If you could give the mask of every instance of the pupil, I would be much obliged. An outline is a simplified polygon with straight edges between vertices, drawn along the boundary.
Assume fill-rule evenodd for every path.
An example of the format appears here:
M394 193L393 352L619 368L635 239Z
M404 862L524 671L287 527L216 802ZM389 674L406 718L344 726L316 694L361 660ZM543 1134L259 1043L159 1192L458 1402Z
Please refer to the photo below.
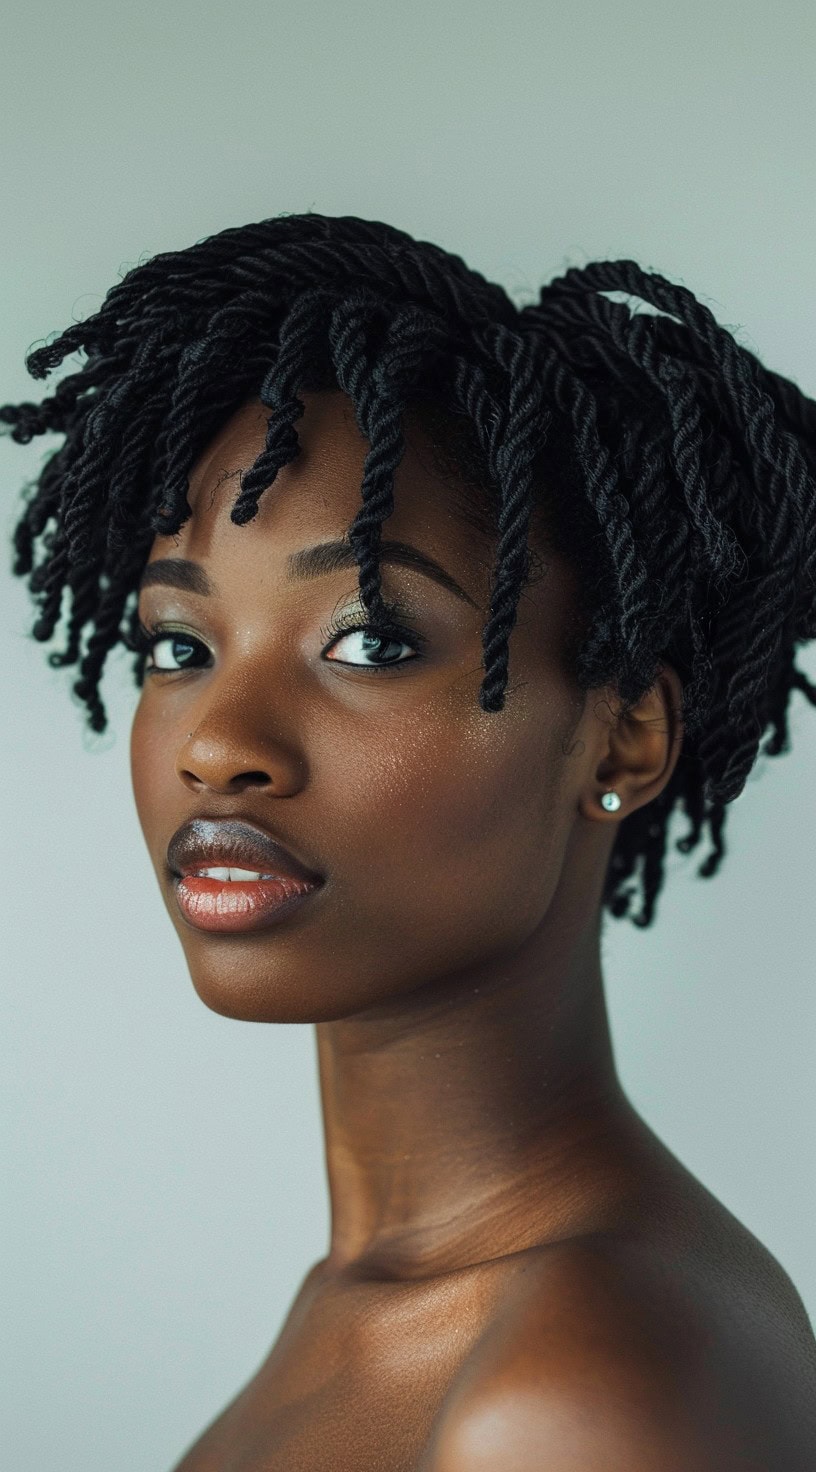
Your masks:
M180 638L176 637L173 641L174 648L173 652L173 656L179 663L184 664L193 652L193 647L191 643Z
M386 647L395 642L386 635L364 634L364 645L368 653L373 649L375 653L380 646Z

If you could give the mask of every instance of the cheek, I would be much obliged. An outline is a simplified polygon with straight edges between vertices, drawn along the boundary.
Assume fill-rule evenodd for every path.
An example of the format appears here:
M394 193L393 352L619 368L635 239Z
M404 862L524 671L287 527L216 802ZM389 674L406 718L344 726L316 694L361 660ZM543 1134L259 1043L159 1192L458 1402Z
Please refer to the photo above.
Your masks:
M404 894L403 915L416 927L433 918L438 939L440 923L459 938L482 918L488 935L506 927L508 936L539 922L557 883L570 826L571 799L565 777L566 760L562 749L565 715L562 711L533 712L519 705L492 716L479 711L425 720L415 711L410 726L386 735L369 732L364 750L344 750L342 781L336 784L330 806L340 839L339 866L352 883L367 878L367 914L379 911L381 922L401 925L399 894Z
M179 786L172 757L174 748L153 713L150 720L146 718L144 702L140 702L133 719L130 737L130 761L132 786L137 813L143 833L148 844L159 829L167 827L168 800L175 786Z

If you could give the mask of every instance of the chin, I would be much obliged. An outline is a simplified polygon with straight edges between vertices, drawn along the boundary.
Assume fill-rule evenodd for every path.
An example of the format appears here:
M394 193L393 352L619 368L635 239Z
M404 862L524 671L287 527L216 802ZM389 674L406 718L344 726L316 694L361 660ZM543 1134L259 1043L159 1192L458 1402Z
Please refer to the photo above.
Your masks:
M304 956L294 948L287 955L235 937L208 938L203 942L185 938L182 943L192 983L198 997L211 1011L236 1020L272 1023L316 1023L344 1018L391 1000L387 997L373 996L350 983L347 991L340 986L336 967L325 963L304 965Z

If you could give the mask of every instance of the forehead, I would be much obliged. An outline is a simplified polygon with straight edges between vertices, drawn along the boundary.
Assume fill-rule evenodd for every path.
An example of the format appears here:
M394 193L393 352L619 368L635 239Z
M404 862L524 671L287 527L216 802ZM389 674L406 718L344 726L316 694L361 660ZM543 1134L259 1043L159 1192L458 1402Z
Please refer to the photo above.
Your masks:
M237 590L266 586L270 577L287 579L289 560L302 549L333 540L348 540L348 529L362 506L361 486L368 443L357 426L353 402L340 390L301 394L306 410L297 424L300 451L260 496L256 517L240 527L229 516L240 489L240 473L251 466L264 447L270 411L257 397L247 402L228 419L192 466L187 497L193 513L175 536L156 536L148 561L179 557L202 563L217 586ZM395 473L393 510L381 524L382 541L403 542L438 564L459 586L467 600L458 604L463 614L469 602L485 621L490 606L498 541L494 512L485 491L452 473L449 458L441 468L432 440L411 414L404 421L405 451ZM531 559L531 584L521 589L517 608L518 640L526 627L537 639L545 629L548 641L573 624L578 580L573 566L554 551L546 536L538 531L534 517L528 536ZM417 587L428 586L420 576Z
M177 554L203 561L222 558L233 546L248 556L247 536L290 552L317 541L344 537L362 505L361 488L368 443L359 430L352 401L340 391L302 394L306 412L297 423L300 451L259 498L257 515L246 526L235 526L229 515L240 490L240 473L250 467L264 447L270 411L258 398L245 403L223 426L195 462L190 473L188 499L193 514L174 537L156 536L149 561ZM414 420L405 422L405 450L394 477L394 509L382 524L382 538L406 540L443 564L480 607L487 606L496 542L477 491L440 470L430 441ZM466 505L477 511L477 526L470 526L460 513Z

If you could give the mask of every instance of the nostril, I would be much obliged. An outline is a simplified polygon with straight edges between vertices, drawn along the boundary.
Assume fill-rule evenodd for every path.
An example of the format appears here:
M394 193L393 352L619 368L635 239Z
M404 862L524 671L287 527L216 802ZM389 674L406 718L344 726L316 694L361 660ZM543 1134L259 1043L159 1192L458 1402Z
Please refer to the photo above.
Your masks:
M251 770L241 771L232 775L212 772L203 773L188 768L179 770L179 776L182 782L191 788L228 792L238 792L247 787L269 786L271 782L269 774L262 770Z

